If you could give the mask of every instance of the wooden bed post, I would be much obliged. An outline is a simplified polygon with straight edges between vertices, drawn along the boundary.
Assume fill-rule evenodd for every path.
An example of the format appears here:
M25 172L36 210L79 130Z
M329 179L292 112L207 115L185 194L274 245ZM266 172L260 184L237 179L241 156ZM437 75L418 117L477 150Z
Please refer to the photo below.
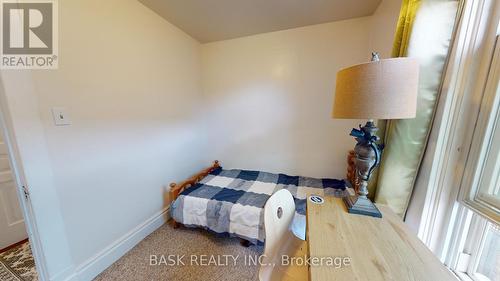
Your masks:
M172 202L177 198L178 194L178 192L176 193L171 191L176 190L177 183L170 183L170 202ZM180 227L179 223L172 219L172 225L174 229L176 229Z
M355 158L356 158L354 150L350 150L348 154L347 161L348 162L347 175L346 174L347 179L351 184L353 189L357 192L357 191L359 187L359 181L356 174Z
M215 160L213 164L209 167L205 169L194 175L188 179L178 184L176 183L170 183L170 188L169 195L170 203L171 203L176 200L181 192L190 187L194 185L209 174L210 173L216 169L220 167L219 161ZM172 224L174 228L177 228L181 225L179 223L172 219Z
M177 184L173 182L174 183L170 183L170 191L169 196L170 202L172 202L178 197L178 193L180 193L175 191L179 190L175 187L177 187Z

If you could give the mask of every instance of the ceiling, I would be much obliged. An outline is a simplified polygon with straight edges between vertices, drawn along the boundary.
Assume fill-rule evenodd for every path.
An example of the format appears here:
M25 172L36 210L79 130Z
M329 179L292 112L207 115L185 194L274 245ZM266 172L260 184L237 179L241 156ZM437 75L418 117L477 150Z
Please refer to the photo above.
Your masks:
M250 35L287 29L310 25L371 15L382 0L138 0L171 23L175 25L202 43L230 39Z

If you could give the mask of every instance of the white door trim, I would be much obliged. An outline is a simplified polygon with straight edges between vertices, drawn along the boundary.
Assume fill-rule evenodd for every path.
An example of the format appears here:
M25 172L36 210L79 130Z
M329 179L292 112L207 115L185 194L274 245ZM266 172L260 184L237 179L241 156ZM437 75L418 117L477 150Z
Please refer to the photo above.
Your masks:
M5 92L1 78L0 79L0 128L3 132L5 140L4 141L8 150L9 160L16 187L17 193L24 219L32 252L34 257L39 280L42 281L49 281L49 276L45 256L37 227L35 218L29 197L29 187L27 186L22 167L19 153L14 136L11 119L7 105ZM25 196L24 190L27 190L27 196Z

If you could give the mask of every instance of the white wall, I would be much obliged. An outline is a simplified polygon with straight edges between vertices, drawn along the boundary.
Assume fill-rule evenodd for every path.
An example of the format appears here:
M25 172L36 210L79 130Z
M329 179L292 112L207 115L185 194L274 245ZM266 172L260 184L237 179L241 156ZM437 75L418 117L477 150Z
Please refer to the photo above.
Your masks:
M372 50L377 50L385 57L389 57L401 1L386 0L373 16L311 26L217 42L202 45L202 74L204 95L206 100L206 125L210 149L208 157L220 159L224 167L253 169L321 177L344 178L346 171L346 155L356 142L348 135L351 129L365 120L332 120L331 115L336 73L340 69L354 64L368 61Z
M34 86L29 102L34 104L34 112L42 130L29 132L46 143L47 162L29 162L25 167L28 173L50 169L53 174L54 205L42 211L50 202L35 189L32 198L37 214L46 218L52 209L63 216L61 224L67 237L71 258L85 281L96 273L90 268L103 252L132 230L160 212L166 207L166 188L170 182L182 179L206 165L200 159L203 138L200 132L199 106L201 99L199 43L135 0L79 1L59 1L59 70L32 71ZM20 121L23 117L20 112L26 100L17 101L13 77L22 71L10 71L5 78L10 81L7 88L13 120ZM66 107L73 122L71 126L54 126L50 111L53 106ZM50 256L51 278L63 267L51 267L62 259L71 260L64 256L59 258ZM45 231L52 226L42 219L38 226ZM16 129L24 130L33 124L23 126L15 122ZM19 143L22 150L27 148L28 143Z
M211 155L222 161L223 166L234 168L242 168L323 177L343 177L345 173L345 156L347 151L352 148L354 143L348 132L357 123L352 120L334 120L330 118L336 72L343 66L362 62L368 57L367 48L369 42L368 17L345 21L318 25L206 44L202 47L202 73L204 94L207 101L207 126L210 139Z
M370 18L370 50L379 52L381 58L387 58L391 57L394 39L402 0L383 0L375 12Z
M17 184L29 187L31 198L31 204L22 202L34 211L35 218L32 223L38 226L38 238L43 247L43 255L47 262L47 272L39 272L40 275L49 276L54 280L63 280L72 273L74 266L68 247L66 231L57 191L55 187L52 169L48 155L45 136L38 112L38 100L30 73L22 71L1 71L1 108L3 121L7 128L6 139L13 150L10 156L15 158L15 167L21 169Z

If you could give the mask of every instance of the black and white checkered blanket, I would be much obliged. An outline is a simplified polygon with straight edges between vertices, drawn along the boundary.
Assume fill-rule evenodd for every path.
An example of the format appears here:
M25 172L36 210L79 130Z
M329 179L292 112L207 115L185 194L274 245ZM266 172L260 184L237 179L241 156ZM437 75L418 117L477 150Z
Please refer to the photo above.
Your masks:
M233 236L245 239L255 244L262 244L265 239L263 209L268 198L275 192L281 189L288 189L295 199L296 207L296 213L291 228L294 234L300 238L305 240L305 200L309 194L324 195L335 195L345 189L345 181L335 179L320 179L314 178L245 170L224 170L219 167L195 185L183 191L171 206L171 214L174 220L184 225L192 227L202 227L223 236Z

